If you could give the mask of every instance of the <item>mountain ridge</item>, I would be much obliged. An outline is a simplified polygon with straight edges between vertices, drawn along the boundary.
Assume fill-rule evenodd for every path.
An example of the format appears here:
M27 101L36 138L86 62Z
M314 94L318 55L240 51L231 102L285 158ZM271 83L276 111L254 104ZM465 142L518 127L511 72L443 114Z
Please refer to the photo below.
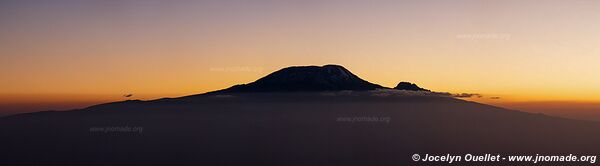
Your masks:
M287 67L274 72L253 82L246 84L239 84L225 89L214 91L209 93L245 92L294 92L305 91L309 92L320 91L329 91L352 90L360 91L380 89L388 89L380 85L369 82L357 76L341 65L328 64L323 66L297 66Z
M416 165L411 158L415 153L450 154L484 153L495 152L503 155L516 154L550 154L561 151L585 154L598 152L593 147L599 146L600 132L600 123L566 119L517 111L465 100L434 92L388 89L325 92L321 91L272 91L265 93L229 93L203 94L146 101L132 100L101 104L77 110L22 114L0 118L0 142L7 143L4 147L8 165L80 165L84 163L88 165L172 165L174 161L183 165L291 165L319 165ZM334 80L356 80L354 76L336 66L324 67L309 67L318 74L324 72ZM144 128L134 132L120 128ZM290 76L292 86L298 79ZM268 83L271 77L259 81ZM278 76L273 79L278 81L283 78Z
M425 91L430 92L430 90L422 88L413 83L407 82L400 82L397 86L392 89L402 90L419 91Z

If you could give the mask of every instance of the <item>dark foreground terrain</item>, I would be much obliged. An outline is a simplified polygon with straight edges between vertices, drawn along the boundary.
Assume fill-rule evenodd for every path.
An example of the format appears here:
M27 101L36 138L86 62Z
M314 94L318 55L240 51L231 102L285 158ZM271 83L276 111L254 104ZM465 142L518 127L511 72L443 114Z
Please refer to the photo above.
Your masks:
M470 154L533 155L537 154L552 155L597 155L600 151L600 125L596 123L563 119L509 110L448 97L423 95L421 93L393 90L361 92L344 91L328 93L228 93L196 95L180 98L149 101L126 101L99 105L79 110L59 112L42 112L5 117L0 119L0 125L2 165L208 165L438 165L443 163L426 163L416 162L411 159L412 154L449 154L459 155ZM561 163L581 166L587 162ZM529 165L532 163L523 162L510 165ZM491 165L495 163L480 163L476 165ZM462 161L459 165L472 164Z

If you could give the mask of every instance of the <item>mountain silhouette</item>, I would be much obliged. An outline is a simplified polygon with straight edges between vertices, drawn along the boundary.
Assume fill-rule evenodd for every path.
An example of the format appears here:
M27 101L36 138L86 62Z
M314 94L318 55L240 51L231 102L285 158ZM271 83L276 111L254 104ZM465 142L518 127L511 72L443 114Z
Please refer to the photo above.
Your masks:
M275 72L257 80L257 81L247 84L236 85L232 87L214 92L293 92L306 91L310 92L319 91L329 91L352 90L358 91L373 90L380 88L384 88L383 86L371 83L358 77L342 66L338 65L325 65L323 66L302 66L288 67Z
M418 91L430 91L430 90L422 88L413 83L407 82L401 82L393 89L401 90Z
M573 120L517 111L469 101L436 93L419 93L427 91L411 83L400 83L395 89L387 88L362 80L341 66L327 65L284 68L254 82L210 93L145 101L131 100L101 104L71 111L48 111L0 117L0 142L4 143L2 147L3 165L94 165L335 165L352 166L375 165L445 165L441 162L423 162L410 159L415 154L474 154L497 153L504 156L514 154L553 154L560 152L583 154L597 154L600 146L600 123ZM481 165L486 163L461 161L460 165ZM501 160L500 165L515 165ZM242 93L238 92L262 92L258 93Z

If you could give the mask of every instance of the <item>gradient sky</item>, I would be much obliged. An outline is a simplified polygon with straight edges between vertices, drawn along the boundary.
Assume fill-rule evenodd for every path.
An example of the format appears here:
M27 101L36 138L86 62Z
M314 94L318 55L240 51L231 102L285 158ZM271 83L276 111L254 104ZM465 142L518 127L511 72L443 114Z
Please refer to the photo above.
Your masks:
M496 1L462 0L449 1L413 0L409 1L347 0L188 0L118 0L114 1L96 0L2 0L0 6L0 105L39 102L73 102L122 100L122 94L134 93L138 99L147 99L195 94L225 88L235 84L250 82L275 70L292 65L308 65L341 64L364 79L386 86L392 87L400 81L410 81L432 90L457 93L480 93L487 97L498 96L504 101L565 101L600 102L600 30L600 0L508 0Z

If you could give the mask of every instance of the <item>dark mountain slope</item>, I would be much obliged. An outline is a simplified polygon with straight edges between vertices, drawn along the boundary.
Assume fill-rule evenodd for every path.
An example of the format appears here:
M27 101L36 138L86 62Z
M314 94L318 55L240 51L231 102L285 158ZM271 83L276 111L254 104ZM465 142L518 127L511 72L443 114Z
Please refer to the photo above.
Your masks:
M364 90L373 90L384 87L364 80L355 75L342 66L336 65L326 65L324 66L302 66L285 68L270 74L254 82L247 84L236 85L227 89L216 91L217 93L222 92L297 92L301 91L305 92L318 91L328 91L351 90L363 91Z
M515 154L555 154L561 152L580 154L594 154L599 153L600 125L595 123L555 118L537 114L524 113L447 97L431 96L379 96L368 91L345 94L301 93L241 93L233 95L204 95L183 99L167 99L152 101L130 101L99 105L81 110L62 112L37 113L0 118L0 140L3 144L3 163L10 165L33 165L38 162L47 165L247 165L407 165L417 164L409 158L415 153L445 154L490 153L506 155ZM92 131L93 128L142 127L143 132L121 131Z
M521 112L453 98L442 94L425 91L382 89L377 85L366 82L339 66L309 67L294 67L283 69L255 82L211 93L175 98L146 101L133 100L102 104L79 110L23 114L0 118L0 141L3 145L0 151L3 165L245 165L443 165L443 162L427 163L414 162L410 157L414 154L443 154L462 155L466 154L535 155L599 154L600 150L600 123L571 120ZM487 165L480 162L472 163L462 162L458 165ZM531 165L526 162L510 163L500 163L508 165ZM143 130L131 131L132 127ZM586 164L577 161L575 165Z
M430 91L430 90L422 88L413 83L407 82L401 82L395 87L394 88L394 89L401 90L418 91Z

